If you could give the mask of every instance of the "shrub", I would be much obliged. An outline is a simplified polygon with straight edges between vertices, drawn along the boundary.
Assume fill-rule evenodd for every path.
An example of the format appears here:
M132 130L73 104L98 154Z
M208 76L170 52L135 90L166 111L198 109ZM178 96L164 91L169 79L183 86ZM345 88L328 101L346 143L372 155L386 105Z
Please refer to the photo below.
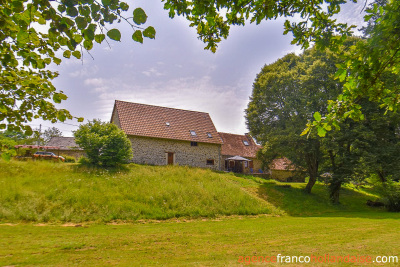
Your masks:
M378 186L378 189L382 197L382 200L388 210L389 211L396 212L400 212L400 183L389 179L385 182Z
M101 166L115 166L119 164L128 162L132 157L132 151L131 144L125 133L114 124L102 122L99 120L94 120L91 122L80 126L78 130L74 132L76 143L85 151L90 164Z

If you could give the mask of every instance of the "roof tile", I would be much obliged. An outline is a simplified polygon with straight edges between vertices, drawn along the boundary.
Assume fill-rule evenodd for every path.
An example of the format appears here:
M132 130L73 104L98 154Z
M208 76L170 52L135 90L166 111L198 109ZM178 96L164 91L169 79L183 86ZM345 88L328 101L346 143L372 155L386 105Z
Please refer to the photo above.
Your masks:
M257 145L253 139L250 135L240 135L220 132L219 134L223 142L221 150L222 155L237 156L256 158L257 151L262 147ZM243 141L247 141L249 145L245 145Z
M150 137L209 143L221 144L222 142L208 113L156 106L127 102L116 100L114 108L118 115L119 122L122 130L128 135ZM192 135L189 131L195 131L196 135ZM208 137L209 132L212 137Z

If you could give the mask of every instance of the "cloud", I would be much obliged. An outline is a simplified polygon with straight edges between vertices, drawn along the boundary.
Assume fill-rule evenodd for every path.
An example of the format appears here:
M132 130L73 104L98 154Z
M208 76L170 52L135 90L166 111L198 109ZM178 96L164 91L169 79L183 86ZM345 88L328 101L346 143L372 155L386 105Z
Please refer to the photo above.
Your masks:
M161 106L191 110L200 111L209 113L219 131L243 133L247 130L244 128L243 109L247 106L248 99L242 97L239 88L228 86L216 86L212 81L211 76L195 77L190 76L161 82L156 81L148 84L145 88L140 85L132 85L121 81L115 85L115 81L104 81L100 78L87 80L84 84L90 84L97 85L102 82L103 93L101 92L95 104L96 108L96 114L102 114L101 119L109 121L115 100L119 100Z
M164 73L160 72L154 68L153 67L151 68L146 71L142 71L142 74L146 75L147 77L156 76L161 76L165 75Z

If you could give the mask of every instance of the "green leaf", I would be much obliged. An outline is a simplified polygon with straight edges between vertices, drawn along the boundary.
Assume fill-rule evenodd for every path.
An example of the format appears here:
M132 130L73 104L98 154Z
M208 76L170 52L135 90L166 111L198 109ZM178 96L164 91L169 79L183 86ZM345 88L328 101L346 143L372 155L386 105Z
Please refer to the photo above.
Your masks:
M58 5L58 7L57 8L60 13L62 13L66 11L66 6L64 5Z
M81 54L80 51L73 51L72 54L75 58L80 59L81 58Z
M128 4L124 2L120 2L120 7L123 11L127 11L129 9L129 5Z
M24 44L28 43L29 41L29 36L28 32L24 31L25 30L20 30L17 35L17 42L23 45Z
M143 36L151 39L155 39L155 36L156 32L154 28L155 27L150 26L146 28L143 32Z
M82 117L78 117L77 120L79 122L83 122L84 120L84 118Z
M81 30L86 28L87 24L88 24L86 18L82 17L77 17L75 20L76 24L79 30L80 28Z
M136 8L133 12L133 21L138 25L144 24L147 20L147 16L145 12L142 8Z
M20 13L24 11L24 9L23 2L21 1L13 1L12 4L12 10L16 13Z
M95 36L95 41L100 44L101 44L104 39L105 39L105 35L103 34L98 34L96 35Z
M62 100L66 100L67 98L68 97L64 94L62 93L55 93L53 96L53 101L56 103L61 103Z
M321 126L317 126L318 132L318 136L323 137L326 135L326 130Z
M66 58L70 58L71 54L71 51L69 50L67 50L63 52L63 56Z
M107 36L111 39L116 41L120 41L121 37L121 34L119 30L117 29L112 29L107 32Z
M104 6L109 6L111 2L111 0L102 0L103 7Z
M313 115L314 119L319 122L320 120L321 122L321 118L322 118L320 113L319 112L315 112Z
M91 50L93 47L93 42L89 40L85 40L83 44L84 48L87 50Z
M82 31L84 34L84 39L87 40L94 40L94 35L95 37L94 30L92 28L88 28Z
M76 34L76 36L75 34L73 38L74 40L77 44L78 44L82 42L83 38L83 36L81 35Z
M140 43L143 43L143 39L142 32L139 30L137 30L133 33L132 38L133 40Z
M56 57L53 57L53 62L58 65L61 63L61 59Z
M72 17L76 17L78 14L78 10L73 6L71 7L67 7L67 15L68 15Z

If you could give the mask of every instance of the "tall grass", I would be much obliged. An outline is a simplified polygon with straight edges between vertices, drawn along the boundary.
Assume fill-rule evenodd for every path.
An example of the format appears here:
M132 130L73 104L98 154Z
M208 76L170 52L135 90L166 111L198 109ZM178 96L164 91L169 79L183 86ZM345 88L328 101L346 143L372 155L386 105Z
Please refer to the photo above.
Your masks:
M178 217L214 217L220 215L235 215L274 214L280 212L266 202L259 199L245 192L235 180L233 175L218 173L203 169L174 166L144 166L132 164L123 169L106 170L102 169L93 169L73 164L46 162L20 162L14 161L8 162L0 161L0 221L23 221L52 222L57 221L68 222L95 221L108 222L114 220L162 219Z

